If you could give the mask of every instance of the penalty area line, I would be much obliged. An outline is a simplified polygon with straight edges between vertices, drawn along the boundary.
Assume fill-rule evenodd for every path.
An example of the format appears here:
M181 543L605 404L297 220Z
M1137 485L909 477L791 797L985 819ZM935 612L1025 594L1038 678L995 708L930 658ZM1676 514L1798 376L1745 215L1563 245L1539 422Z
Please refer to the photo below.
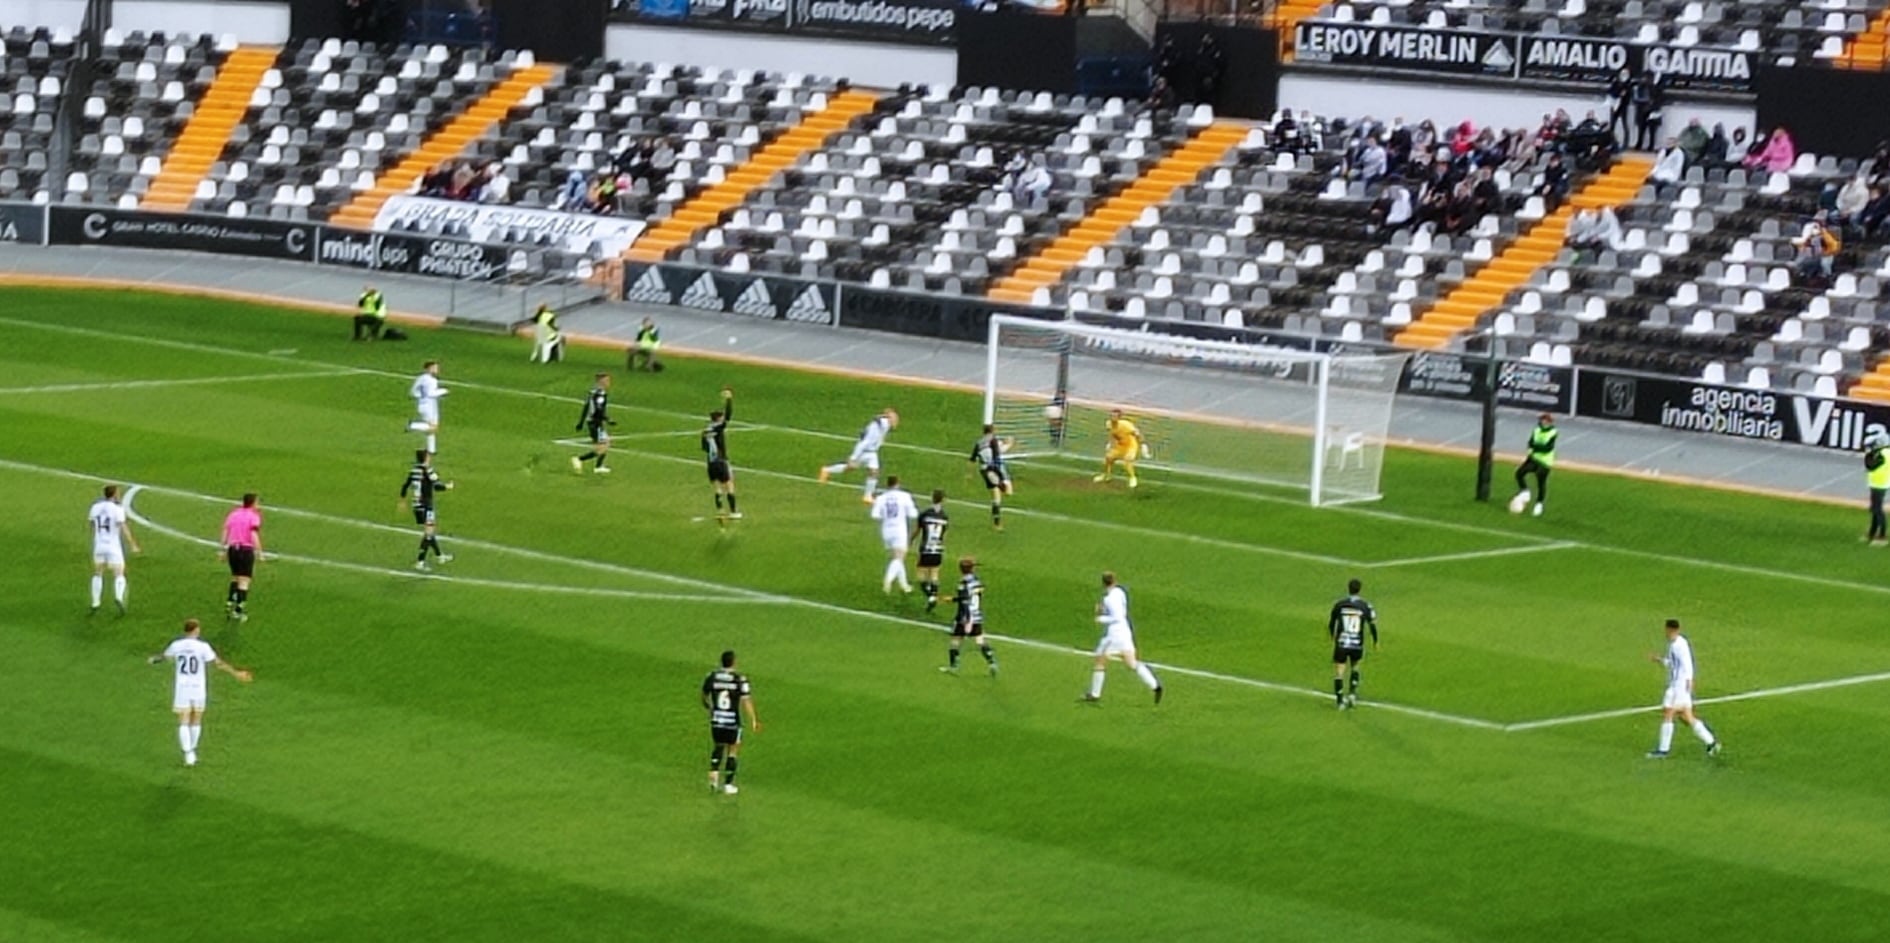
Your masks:
M1890 672L1879 672L1766 688L1693 700L1694 707L1769 698L1834 689L1886 681L1890 681ZM1518 732L1579 724L1659 712L1663 709L1661 705L1645 706L1587 713L1502 725L1503 732Z
M54 384L0 388L0 395L56 394L73 392L110 391L230 384L276 380L291 380L362 375L363 371L352 369L337 369L313 372L279 373L205 377Z
M1581 544L1565 541L1558 541L1552 543L1474 551L1395 559L1357 564L1363 569L1376 569L1450 562L1521 555L1550 551L1579 548Z

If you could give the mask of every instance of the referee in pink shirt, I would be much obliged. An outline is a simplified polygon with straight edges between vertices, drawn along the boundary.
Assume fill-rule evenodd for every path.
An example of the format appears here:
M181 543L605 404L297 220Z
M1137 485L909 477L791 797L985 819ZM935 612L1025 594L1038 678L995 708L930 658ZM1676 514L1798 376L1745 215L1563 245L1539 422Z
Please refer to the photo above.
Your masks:
M246 604L250 584L256 565L262 554L260 535L262 521L257 493L245 493L241 505L228 514L223 525L223 548L219 556L228 561L231 576L226 603L227 616L240 622L247 619Z

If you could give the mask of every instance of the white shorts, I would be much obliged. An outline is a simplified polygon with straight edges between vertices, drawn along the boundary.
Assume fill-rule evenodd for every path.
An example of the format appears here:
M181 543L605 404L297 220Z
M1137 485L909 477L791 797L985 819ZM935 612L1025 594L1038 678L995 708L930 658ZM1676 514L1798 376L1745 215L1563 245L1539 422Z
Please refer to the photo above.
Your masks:
M200 711L205 708L207 700L207 689L200 688L179 688L175 690L173 704L173 711L194 710Z
M877 450L866 450L857 446L848 460L849 464L876 472L880 470L879 454Z
M1691 693L1683 687L1674 686L1666 689L1663 696L1662 705L1663 709L1681 710L1691 708L1693 700Z
M439 406L437 401L425 400L418 400L416 404L418 418L422 421L436 426L439 422Z
M909 532L902 527L896 529L882 528L881 535L882 541L886 549L903 552L909 549Z
M122 567L126 564L122 546L114 545L95 545L93 556L94 564L101 564L113 567Z
M1123 655L1131 657L1135 656L1135 645L1131 628L1126 626L1119 625L1108 628L1100 640L1094 652L1095 656Z

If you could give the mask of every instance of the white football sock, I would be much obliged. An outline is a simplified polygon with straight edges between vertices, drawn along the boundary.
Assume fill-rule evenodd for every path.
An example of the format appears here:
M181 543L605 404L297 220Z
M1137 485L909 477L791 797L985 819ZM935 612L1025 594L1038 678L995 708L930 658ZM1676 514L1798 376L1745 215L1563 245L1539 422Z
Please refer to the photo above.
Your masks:
M889 561L884 572L883 583L883 588L890 589L896 581L902 584L905 583L904 570L903 565L898 561Z
M868 498L874 497L878 479L876 475L870 473L865 480L864 493Z
M1671 720L1663 722L1660 726L1657 749L1661 752L1668 752L1671 746L1674 730L1674 724Z
M824 466L822 470L829 475L842 473L846 471L847 467L846 463L838 463Z
M178 728L178 740L181 750L186 753L191 752L194 748L191 732L192 728L186 724L180 724Z
M192 724L188 726L189 736L189 743L188 750L192 752L196 752L201 736L201 724Z
M428 433L426 441L426 448L429 453L437 453L437 447L436 436L432 433Z
M1703 721L1696 718L1691 724L1691 728L1695 735L1704 743L1710 745L1715 742L1715 738L1709 729Z
M102 575L95 574L91 579L90 586L90 591L91 607L96 608L101 604L103 585L103 580Z
M1098 668L1093 671L1088 693L1091 698L1099 698L1102 694L1105 678L1105 669Z
M1146 664L1138 663L1135 669L1137 675L1147 687L1151 690L1160 686L1159 681L1150 669Z
M422 432L426 431L428 427L425 422L418 420L411 420L407 427L408 431L417 432Z
M127 578L122 575L114 576L114 597L116 601L122 604L126 601L128 587Z

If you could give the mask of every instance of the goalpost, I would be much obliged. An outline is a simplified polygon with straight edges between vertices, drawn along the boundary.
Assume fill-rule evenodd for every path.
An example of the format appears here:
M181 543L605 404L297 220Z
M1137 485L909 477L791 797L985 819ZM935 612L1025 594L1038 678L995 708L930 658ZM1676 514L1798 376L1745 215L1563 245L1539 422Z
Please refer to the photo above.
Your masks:
M994 314L988 330L984 420L1014 442L1012 455L1101 462L1108 411L1119 408L1138 425L1152 453L1142 465L1234 481L1304 490L1314 506L1379 499L1384 450L1399 378L1408 354L1333 354L1094 326L1075 321L1046 321Z

